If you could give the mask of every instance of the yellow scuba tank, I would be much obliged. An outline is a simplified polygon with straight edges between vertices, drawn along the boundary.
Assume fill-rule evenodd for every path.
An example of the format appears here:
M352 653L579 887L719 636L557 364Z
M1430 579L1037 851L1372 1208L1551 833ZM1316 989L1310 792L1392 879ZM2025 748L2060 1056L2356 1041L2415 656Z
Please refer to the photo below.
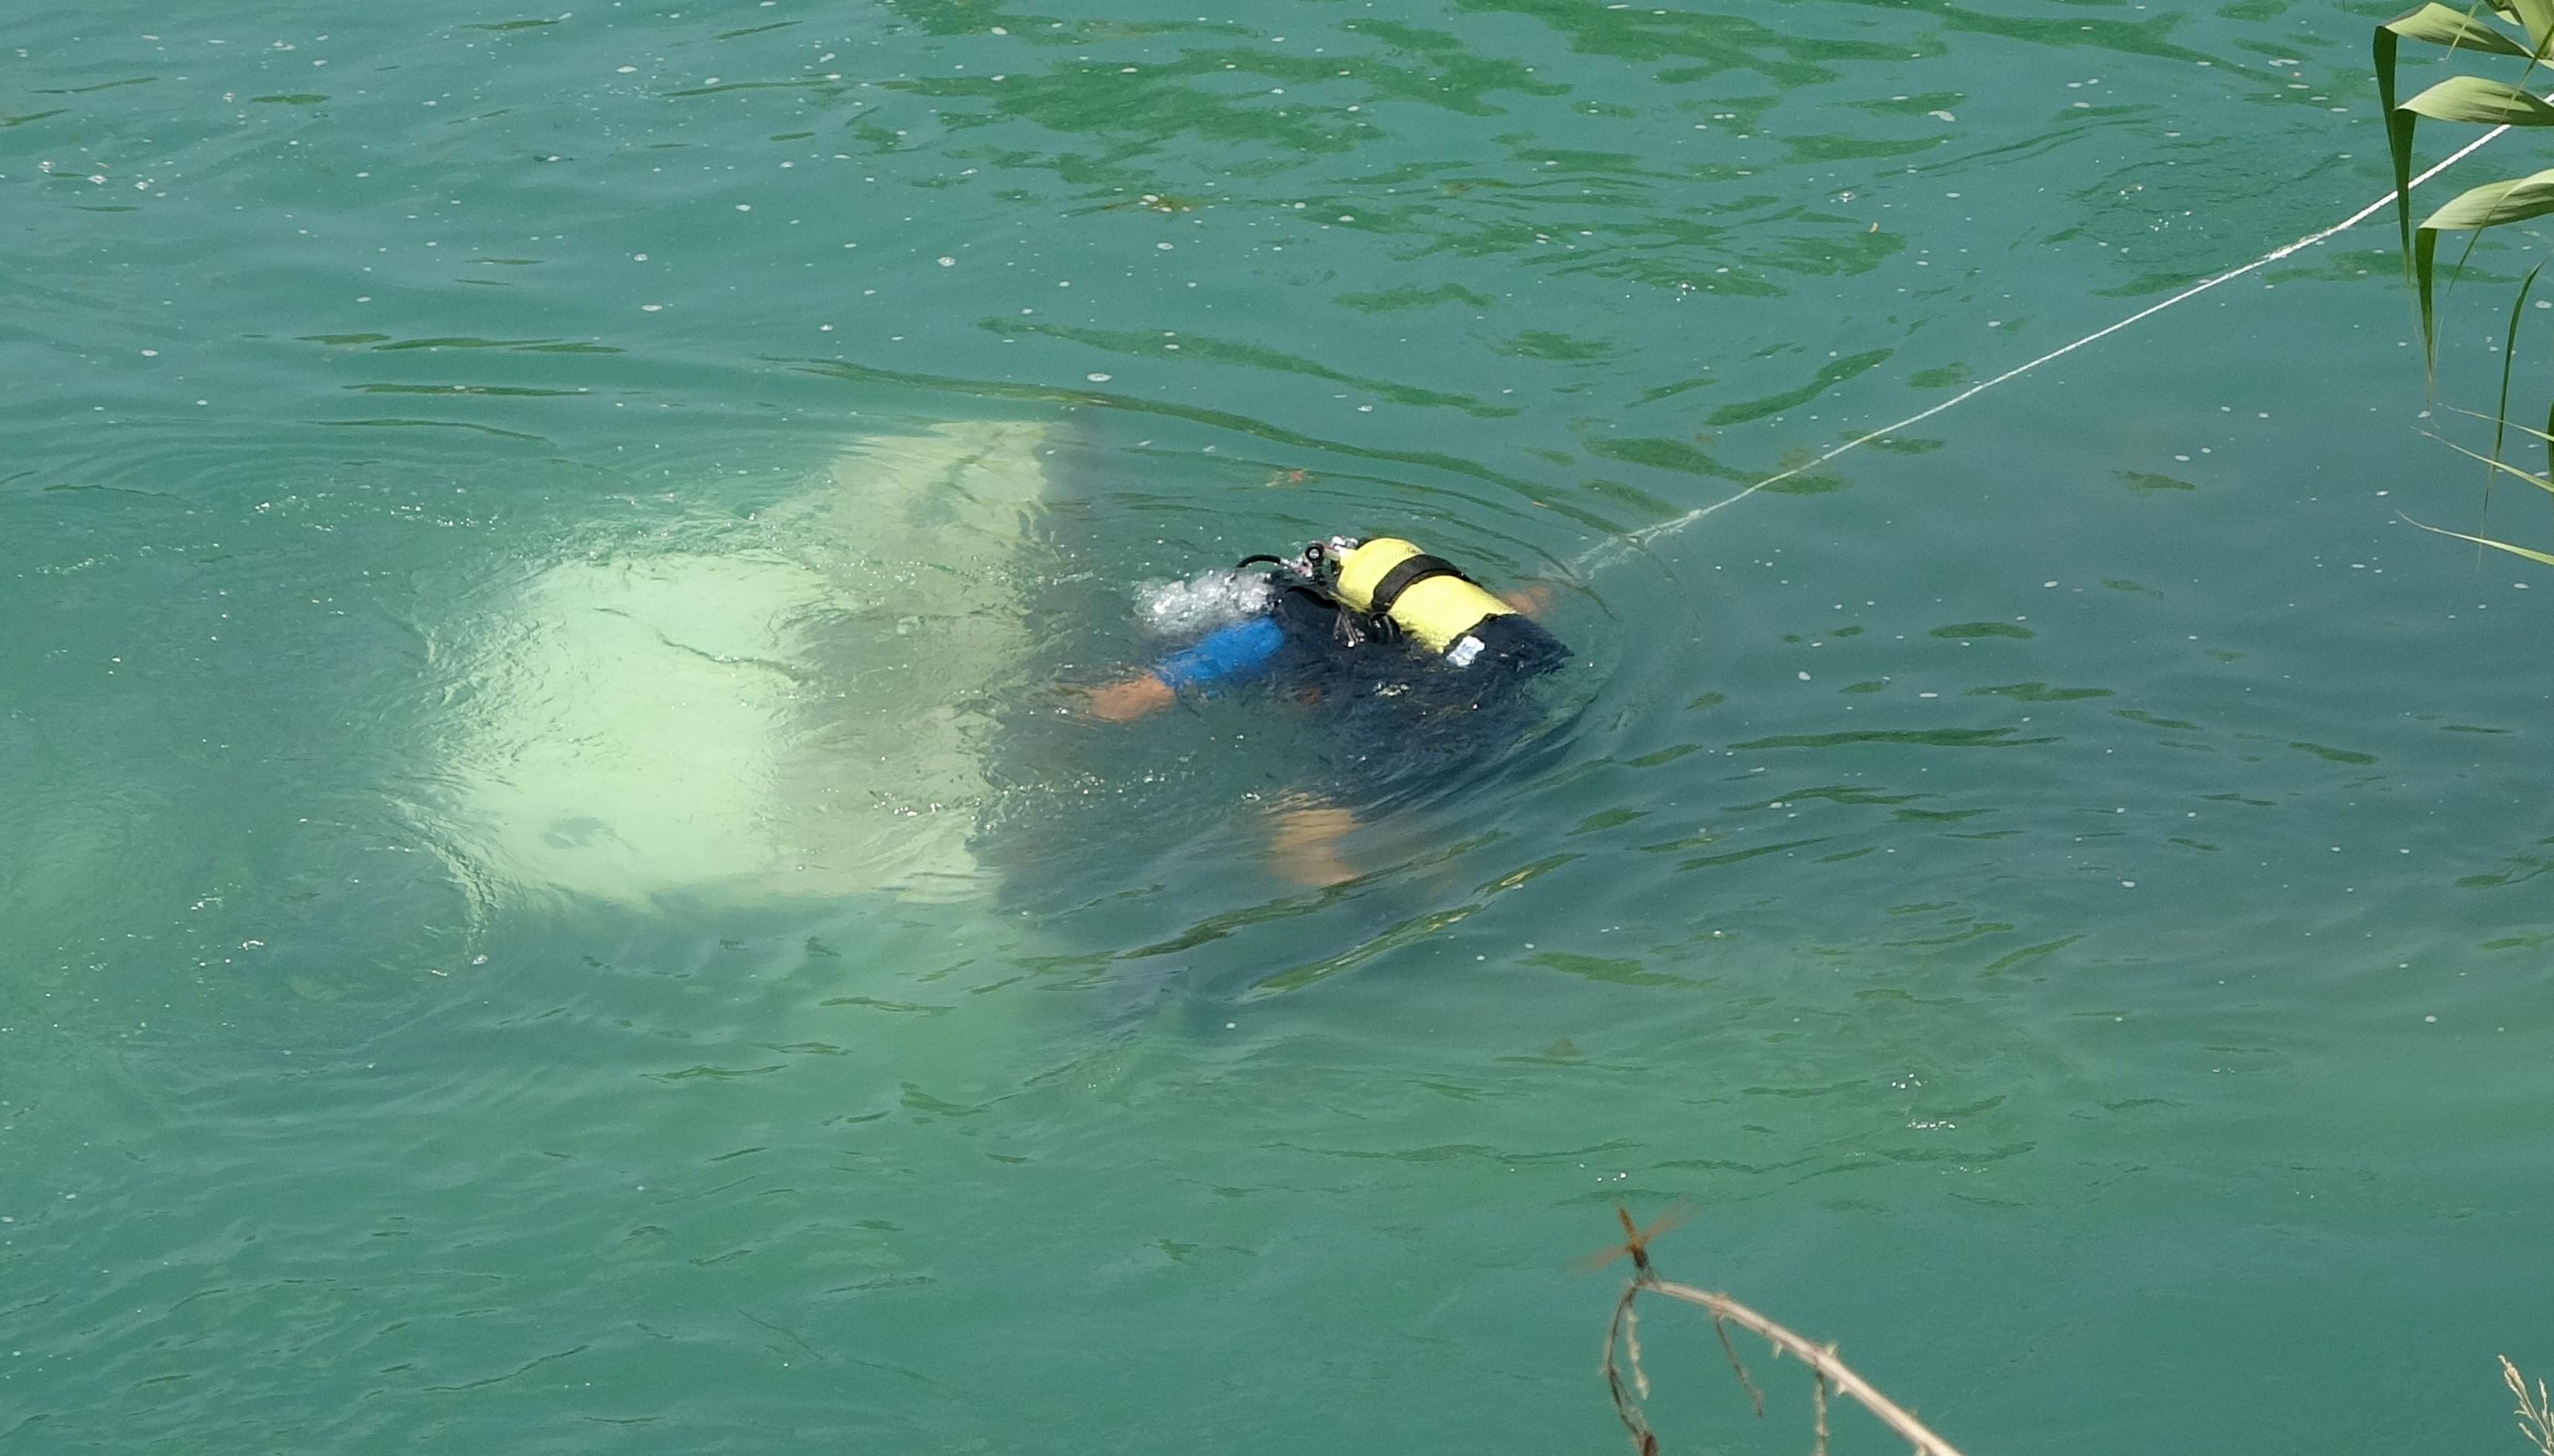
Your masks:
M1452 565L1400 538L1382 537L1368 540L1337 557L1336 594L1354 611L1384 616L1431 652L1442 653L1489 618L1516 615L1515 610L1465 577Z

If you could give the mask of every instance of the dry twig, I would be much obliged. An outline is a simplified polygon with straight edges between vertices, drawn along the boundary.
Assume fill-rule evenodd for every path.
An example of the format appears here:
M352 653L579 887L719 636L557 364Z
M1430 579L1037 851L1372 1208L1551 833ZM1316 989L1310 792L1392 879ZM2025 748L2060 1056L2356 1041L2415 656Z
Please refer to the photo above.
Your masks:
M1756 1386L1729 1339L1725 1322L1719 1314L1713 1313L1711 1317L1713 1328L1734 1375L1750 1399L1754 1412L1760 1419L1764 1414L1764 1400L1760 1389Z
M2515 1412L2521 1432L2546 1456L2554 1456L2554 1410L2549 1410L2546 1387L2540 1380L2531 1393L2528 1383L2518 1370L2506 1357L2498 1357L2506 1385L2517 1400Z
M1829 1441L1827 1404L1830 1389L1860 1404L1913 1445L1916 1456L1962 1456L1958 1450L1840 1362L1831 1345L1819 1345L1725 1294L1658 1279L1647 1248L1652 1237L1684 1215L1683 1205L1645 1229L1636 1226L1624 1205L1616 1204L1626 1239L1585 1263L1588 1270L1628 1254L1635 1269L1617 1300L1607 1329L1601 1369L1617 1415L1632 1437L1638 1456L1658 1456L1660 1446L1639 1402L1650 1395L1637 1336L1637 1300L1645 1291L1698 1306L1707 1312L1733 1373L1746 1391L1759 1418L1764 1414L1764 1400L1728 1337L1726 1325L1734 1323L1765 1339L1778 1355L1791 1354L1812 1370L1813 1456L1827 1456ZM2498 1357L2505 1384L2517 1401L2514 1413L2522 1434L2545 1456L2554 1456L2554 1400L2542 1380L2532 1386L2505 1356ZM1617 1358L1618 1345L1628 1353L1629 1383Z
M1602 1369L1618 1417L1630 1433L1639 1456L1657 1456L1659 1445L1638 1400L1647 1395L1647 1380L1637 1367L1637 1348L1630 1339L1638 1296L1653 1293L1701 1307L1710 1315L1732 1369L1762 1416L1763 1400L1726 1335L1725 1320L1764 1338L1779 1356L1787 1353L1811 1368L1814 1380L1813 1412L1817 1456L1825 1456L1827 1445L1826 1398L1831 1390L1862 1405L1913 1445L1917 1456L1961 1456L1960 1452L1843 1364L1830 1346L1819 1345L1723 1293L1660 1280L1651 1265L1646 1244L1660 1228L1637 1229L1626 1208L1616 1207L1626 1233L1626 1242L1606 1252L1606 1259L1630 1254L1635 1269L1617 1301L1606 1332ZM2504 1360L2506 1376L2520 1397L2522 1425L2534 1438L2554 1436L2546 1424L2547 1412L2541 1388L2533 1407L2522 1382ZM1618 1344L1633 1349L1633 1378L1627 1383L1617 1357ZM2539 1440L2545 1456L2554 1456L2554 1440Z
M1608 1326L1602 1365L1602 1370L1615 1410L1633 1439L1638 1456L1658 1456L1658 1444L1642 1413L1638 1400L1628 1393L1615 1353L1618 1337L1624 1326L1625 1317L1632 1307L1633 1293L1641 1282L1636 1278L1617 1304Z

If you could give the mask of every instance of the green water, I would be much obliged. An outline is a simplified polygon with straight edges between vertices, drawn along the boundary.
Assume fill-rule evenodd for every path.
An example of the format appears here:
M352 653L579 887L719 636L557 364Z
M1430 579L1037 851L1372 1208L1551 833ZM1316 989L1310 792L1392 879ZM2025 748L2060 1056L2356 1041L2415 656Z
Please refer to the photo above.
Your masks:
M2344 215L2383 190L2359 7L2250 0L2211 12L2045 0L1653 8L1556 0L1259 4L1214 13L657 0L539 15L452 7L20 5L0 87L0 1452L1621 1450L1594 1365L1610 1285L1566 1272L1629 1202L1697 1201L1660 1260L1827 1339L1970 1452L2513 1450L2494 1354L2549 1375L2548 829L2540 658L2554 579L2407 527L2477 522L2480 480L2416 431L2422 385L2383 230L2354 232L1628 555L1601 548ZM1499 584L1553 583L1552 624L1577 648L1542 758L1358 830L1347 885L1307 891L1271 875L1263 818L1315 746L1234 699L1118 729L1056 717L1061 691L1142 659L1129 587L1336 530L1413 534ZM969 649L870 658L935 567L824 493L864 459L1008 429L1034 510L996 563ZM779 881L755 834L921 759L972 783L962 894ZM1646 1325L1670 1451L1799 1450L1807 1390L1781 1367L1759 1426L1696 1330ZM606 884L504 839L516 792L560 787L666 827ZM2444 340L2450 397L2484 400L2501 293L2470 279ZM707 581L733 586L732 650L681 637ZM2469 181L2542 165L2517 139ZM1891 1448L1843 1414L1839 1450Z

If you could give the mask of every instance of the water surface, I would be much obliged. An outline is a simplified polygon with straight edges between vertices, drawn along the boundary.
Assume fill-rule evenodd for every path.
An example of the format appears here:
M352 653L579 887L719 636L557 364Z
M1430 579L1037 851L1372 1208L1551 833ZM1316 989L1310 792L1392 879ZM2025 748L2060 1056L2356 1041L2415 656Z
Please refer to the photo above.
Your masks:
M6 243L0 620L0 1449L766 1451L782 1441L915 1451L1615 1449L1594 1358L1609 1288L1566 1273L1627 1201L1698 1200L1662 1263L1828 1338L1967 1450L2360 1450L2506 1441L2495 1353L2546 1372L2547 1233L2544 690L2529 667L2554 583L2411 529L2480 518L2475 476L2417 431L2422 380L2383 233L2352 233L1649 545L1610 544L2349 213L2385 185L2356 9L2251 0L2208 14L2125 4L1272 4L1195 13L672 2L414 18L361 6L28 7L0 94ZM1264 857L1265 816L1324 746L1247 694L1115 729L1055 713L1143 654L1133 586L1336 531L1394 531L1552 600L1576 651L1542 757L1361 828L1343 886L1290 886ZM1804 1434L1799 1373L1757 1428L1696 1332L1649 1329L1670 1449L1773 1449ZM2486 398L2504 249L2451 307L2444 390ZM834 814L913 812L911 863L814 874L856 859Z

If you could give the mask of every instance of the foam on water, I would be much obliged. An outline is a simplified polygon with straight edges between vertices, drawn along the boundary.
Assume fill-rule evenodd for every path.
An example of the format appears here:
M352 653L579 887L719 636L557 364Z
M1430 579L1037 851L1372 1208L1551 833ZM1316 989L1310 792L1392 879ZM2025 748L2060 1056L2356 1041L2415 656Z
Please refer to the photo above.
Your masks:
M1274 591L1265 575L1253 571L1225 569L1206 572L1191 579L1147 582L1137 588L1137 621L1147 635L1172 639L1199 636L1266 612Z

